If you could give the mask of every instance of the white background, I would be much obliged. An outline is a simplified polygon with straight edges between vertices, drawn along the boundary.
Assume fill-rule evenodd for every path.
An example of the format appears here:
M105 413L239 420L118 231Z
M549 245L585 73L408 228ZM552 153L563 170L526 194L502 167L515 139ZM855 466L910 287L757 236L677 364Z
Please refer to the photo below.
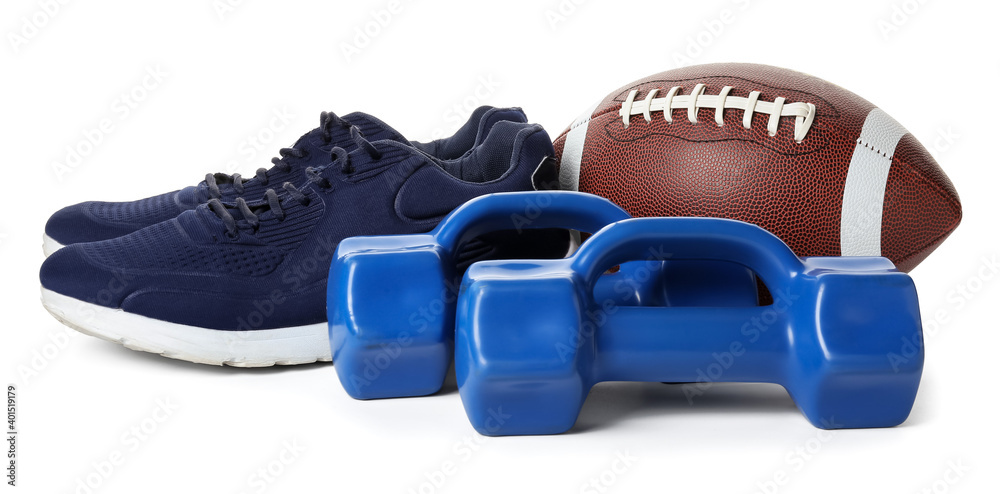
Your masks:
M805 2L771 0L686 2L535 2L403 1L375 37L349 57L343 50L388 2L245 1L221 12L221 2L70 1L49 17L36 0L5 0L0 9L5 45L0 50L0 135L3 178L0 229L3 382L19 386L19 485L10 492L409 492L579 492L593 478L608 492L644 491L693 492L994 492L999 481L996 442L997 282L984 260L998 255L996 216L998 171L995 95L999 71L996 2L904 0ZM898 428L821 433L806 422L781 387L759 385L717 385L689 407L678 388L655 384L604 384L593 392L573 433L549 437L481 438L469 426L453 383L445 393L422 399L358 402L346 396L330 364L264 369L215 368L136 352L65 329L44 311L37 297L43 223L54 210L82 200L133 200L199 182L207 171L251 172L316 124L321 110L371 112L418 141L453 130L475 104L516 105L556 135L597 98L632 80L686 63L755 61L802 70L849 88L887 111L924 142L952 178L963 200L965 220L951 238L914 272L925 322L928 361L910 420ZM107 117L113 126L91 153L66 171L66 150ZM157 68L167 75L132 108L119 99ZM279 131L267 130L275 111L295 115ZM254 135L265 141L254 155L247 140ZM617 452L637 458L628 465L614 463ZM130 431L136 426L154 431L142 440ZM268 467L279 474L267 481L257 472ZM77 490L88 477L98 488Z

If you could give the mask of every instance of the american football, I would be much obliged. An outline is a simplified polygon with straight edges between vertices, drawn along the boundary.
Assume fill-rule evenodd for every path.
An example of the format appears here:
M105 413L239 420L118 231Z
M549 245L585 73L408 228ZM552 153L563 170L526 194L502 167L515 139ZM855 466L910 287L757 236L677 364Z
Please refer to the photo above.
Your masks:
M634 216L696 216L730 218L756 224L776 234L800 256L885 256L903 271L909 271L936 249L958 225L963 214L955 187L928 151L896 120L866 100L834 84L806 74L771 66L733 63L693 66L659 73L613 91L578 118L554 141L561 188L592 193L612 200Z

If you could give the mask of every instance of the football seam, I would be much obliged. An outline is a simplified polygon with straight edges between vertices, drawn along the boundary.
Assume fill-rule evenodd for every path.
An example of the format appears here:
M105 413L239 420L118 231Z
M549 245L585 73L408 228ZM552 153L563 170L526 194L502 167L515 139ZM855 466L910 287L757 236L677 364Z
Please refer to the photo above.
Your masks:
M595 117L591 116L592 117L589 117L585 120L577 122L574 122L567 130L567 132L571 131L585 124L589 124L589 122L593 120Z
M932 180L931 180L920 170L905 163L894 157L893 164L898 164L905 167L912 172L916 174L918 178L926 184L930 185L933 190L941 196L957 215L948 225L944 232L899 259L896 264L902 263L924 251L927 248L941 242L955 230L960 223L961 219L961 207L959 202Z
M898 265L921 253L929 247L940 243L953 232L957 227L959 220L955 220L944 232L918 248L912 252L906 255L895 262Z
M891 158L887 152L883 151L872 144L860 138L857 139L857 144L860 144L866 148L877 153L885 158Z
M934 189L939 195L945 199L956 213L961 214L961 205L959 200L957 197L953 197L936 183L924 174L920 169L910 166L899 159L893 156L893 162L904 166L919 177L923 181Z
M655 135L674 138L689 143L717 143L729 141L736 141L758 145L786 157L794 157L807 156L821 151L827 148L831 141L833 136L846 134L841 127L817 120L812 127L817 130L810 136L812 142L817 140L816 134L822 134L821 130L830 136L823 136L823 142L815 143L812 150L796 152L783 151L774 146L765 145L755 139L738 137L723 137L715 139L692 139L671 133L651 132L646 136L630 140L624 140L614 137L607 128L610 123L599 128L604 136L614 142L624 144L635 142ZM681 121L678 125L683 124ZM875 149L865 146L870 149Z
M787 93L797 93L809 96L823 102L827 108L823 109L830 112L829 118L840 119L840 114L835 105L828 100L814 93L788 87L783 87L773 86L756 80L735 76L709 76L707 77L697 77L686 79L669 79L648 81L625 89L619 92L612 98L611 102L623 103L628 93L642 85L654 83L668 82L672 83L685 82L694 82L704 79L719 78L734 79L754 84L780 92L783 91ZM858 98L867 103L863 98Z
M566 137L570 131L582 124L591 122L604 115L615 111L619 111L625 94L638 86L633 86L620 92L610 100L611 103L617 103L617 107L613 104L603 109L597 110L586 120L576 125L572 125L557 136L555 140ZM834 121L838 121L840 117L840 113L832 103L825 98L815 94L799 90L782 87L775 87L752 80L738 77L728 77L760 85L772 89L798 93L810 96L824 103L830 114L824 117ZM704 78L692 78L688 79L650 81L644 84L650 83L669 82L689 82ZM817 122L820 116L817 113Z

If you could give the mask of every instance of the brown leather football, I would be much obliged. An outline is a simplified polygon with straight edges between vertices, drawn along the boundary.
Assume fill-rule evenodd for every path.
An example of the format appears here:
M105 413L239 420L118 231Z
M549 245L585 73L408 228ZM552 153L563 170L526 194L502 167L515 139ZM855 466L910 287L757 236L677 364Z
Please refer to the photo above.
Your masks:
M653 75L611 92L555 139L561 188L598 194L618 204L635 216L705 216L729 218L754 223L776 234L800 256L886 256L901 270L910 271L939 245L958 225L963 214L955 187L926 149L893 118L857 95L821 79L791 70L755 64L712 64L682 68Z

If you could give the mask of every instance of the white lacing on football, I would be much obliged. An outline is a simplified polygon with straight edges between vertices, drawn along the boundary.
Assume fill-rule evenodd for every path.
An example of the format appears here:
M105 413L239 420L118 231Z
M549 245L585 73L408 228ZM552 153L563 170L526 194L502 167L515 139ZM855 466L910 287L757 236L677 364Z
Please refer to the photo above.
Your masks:
M759 100L760 91L751 91L747 97L729 96L732 86L724 86L718 95L704 94L705 84L695 84L690 94L678 94L680 87L672 87L663 97L655 98L660 89L651 89L644 99L636 101L637 90L631 91L623 103L620 112L624 125L628 127L630 115L642 115L647 122L651 121L653 112L661 112L668 123L672 123L672 111L679 109L687 110L688 121L696 123L699 108L715 108L715 121L718 126L724 126L723 113L725 109L735 109L744 111L742 123L749 130L754 112L770 115L767 128L770 136L776 136L780 117L795 117L794 140L799 143L804 139L814 121L816 110L815 104L804 102L786 103L784 97L778 97L772 102Z

